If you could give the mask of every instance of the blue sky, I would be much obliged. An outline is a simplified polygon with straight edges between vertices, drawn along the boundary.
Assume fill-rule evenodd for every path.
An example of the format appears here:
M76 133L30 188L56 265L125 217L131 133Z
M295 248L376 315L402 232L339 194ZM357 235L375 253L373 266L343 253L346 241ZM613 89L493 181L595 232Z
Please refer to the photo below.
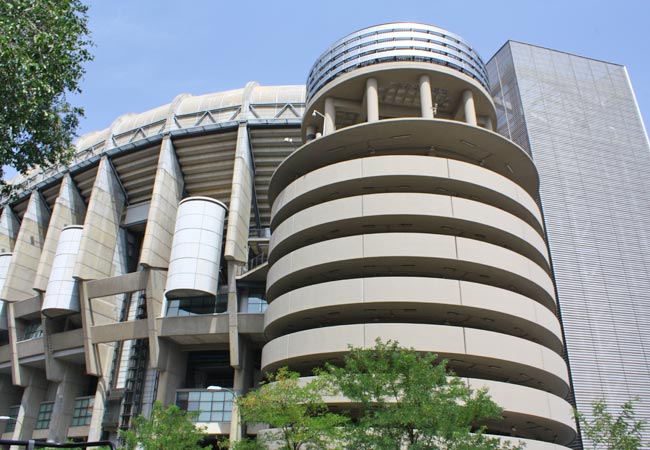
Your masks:
M95 61L88 64L81 94L73 97L74 103L85 108L87 117L81 121L80 134L108 127L115 118L124 113L144 111L169 102L180 93L202 94L243 87L247 81L257 81L263 85L286 84L303 84L314 60L336 39L365 26L394 21L416 21L440 26L461 35L471 43L486 61L509 39L521 41L593 58L626 65L646 124L650 118L650 40L649 36L650 0L562 0L452 0L298 1L144 0L88 0L91 28L93 34Z

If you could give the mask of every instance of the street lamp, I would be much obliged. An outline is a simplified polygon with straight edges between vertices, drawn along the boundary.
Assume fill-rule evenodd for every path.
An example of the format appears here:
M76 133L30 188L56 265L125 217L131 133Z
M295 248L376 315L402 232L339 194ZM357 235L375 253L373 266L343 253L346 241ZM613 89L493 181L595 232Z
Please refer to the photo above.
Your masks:
M233 397L232 407L231 430L230 435L231 441L235 442L241 440L241 419L237 402L239 395L235 390L220 386L212 385L207 387L207 390L211 392L230 392Z

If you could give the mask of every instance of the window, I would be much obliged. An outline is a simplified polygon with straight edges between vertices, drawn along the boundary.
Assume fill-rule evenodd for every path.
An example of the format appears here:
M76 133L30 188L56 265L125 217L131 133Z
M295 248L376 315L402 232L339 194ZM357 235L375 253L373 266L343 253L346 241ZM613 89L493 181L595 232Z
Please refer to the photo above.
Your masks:
M18 415L20 407L19 405L17 405L9 407L8 414L9 420L7 420L5 428L5 432L11 432L15 431L15 428Z
M85 426L90 425L93 410L94 402L94 397L83 397L81 398L77 398L75 401L71 426Z
M220 294L216 296L204 296L176 299L168 299L167 306L166 317L183 316L188 316L223 313L227 311L227 294Z
M199 412L199 415L192 422L231 422L232 400L232 393L225 391L212 392L208 391L181 391L177 393L176 405L180 408L189 412Z
M247 313L264 313L266 310L268 305L265 297L265 293L264 289L254 288L249 289L247 307Z
M51 418L54 404L54 402L46 402L40 404L40 406L37 418L35 429L45 429L49 428Z
M24 335L23 339L26 340L34 339L42 337L43 333L42 328L42 322L29 322L25 327L24 331Z

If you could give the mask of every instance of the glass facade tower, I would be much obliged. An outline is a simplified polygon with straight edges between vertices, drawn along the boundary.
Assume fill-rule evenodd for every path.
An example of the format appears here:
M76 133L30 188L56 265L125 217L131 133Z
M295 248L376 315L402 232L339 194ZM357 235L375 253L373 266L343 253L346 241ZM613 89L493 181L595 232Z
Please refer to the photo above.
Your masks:
M647 136L625 67L530 45L510 41L503 46L487 65L498 116L498 131L530 152L540 173L542 205L556 281L577 405L585 413L593 400L604 397L610 406L619 405L629 398L640 397L636 410L640 419L650 420L650 264L650 212L648 205L650 194L650 148Z

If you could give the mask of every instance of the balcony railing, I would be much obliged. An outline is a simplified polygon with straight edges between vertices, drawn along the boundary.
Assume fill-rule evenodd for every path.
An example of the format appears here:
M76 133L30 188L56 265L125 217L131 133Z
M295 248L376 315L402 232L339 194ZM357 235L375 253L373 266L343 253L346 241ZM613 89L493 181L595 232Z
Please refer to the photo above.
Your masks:
M212 422L231 422L232 403L233 395L227 391L219 391L213 392L202 389L183 389L177 391L176 398L176 405L180 408L186 411L199 414L192 421L205 423Z

